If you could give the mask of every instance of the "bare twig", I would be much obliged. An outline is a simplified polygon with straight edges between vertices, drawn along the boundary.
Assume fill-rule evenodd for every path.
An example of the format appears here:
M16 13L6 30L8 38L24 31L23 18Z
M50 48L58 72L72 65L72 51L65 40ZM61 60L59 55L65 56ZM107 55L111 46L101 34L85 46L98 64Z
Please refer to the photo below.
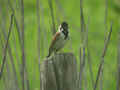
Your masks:
M9 83L13 83L12 85L14 85L14 86L16 90L19 90L19 88L18 88L18 79L17 80L16 69L15 69L15 65L13 61L13 56L12 56L12 52L11 52L10 44L8 44L8 54L10 58L10 64L6 63L7 77L5 77L3 76L2 78L6 78L7 79L7 82L6 83L5 86L7 86L9 89L12 89L13 86L10 85ZM14 76L13 76L15 80L15 83L12 77L12 70L10 69L10 64L11 64L13 71ZM7 36L5 32L3 32L5 40L7 39ZM3 48L4 49L4 46L2 42L1 44ZM11 82L11 80L13 81ZM3 50L4 53L4 50ZM7 58L6 59L7 60ZM6 62L7 62L7 61ZM9 81L9 82L8 82ZM13 82L14 82L14 83Z
M22 47L22 43L21 39L20 26L19 27L18 21L16 17L17 16L14 16L14 20L17 30L18 37L20 44L21 49Z
M106 53L110 39L112 31L112 27L113 23L111 23L111 26L110 31L107 38L105 42L104 49L102 55L103 58L106 54Z
M25 57L25 46L24 48L25 44L25 40L24 29L24 4L23 0L19 0L21 1L21 30L22 28L21 37L21 42L22 46L21 44L22 52L22 86L23 90L25 90L25 80L27 85L27 90L29 90L29 82L27 74L26 62Z
M19 0L21 1L21 30L22 28L21 37L21 41L22 55L22 86L23 90L25 90L25 80L27 85L27 90L29 90L29 82L27 74L26 62L25 57L25 41L24 28L24 4L23 0Z
M27 71L28 73L26 66L25 69L25 77L24 75L27 87L27 90L30 90L29 81Z
M0 31L0 51L1 49L0 56L3 56L2 55L2 51L4 51L4 49L2 37L2 33ZM6 82L6 79L8 78L4 77L3 78L4 88L8 89L8 82ZM9 69L8 71L9 68L7 68L7 72L9 72ZM0 22L0 24L1 24L1 23ZM0 27L0 29L1 29L1 28ZM1 58L2 57L0 57L0 58ZM7 66L7 65L6 64L6 66ZM9 73L9 75L10 75L10 74Z
M0 33L0 41L1 45L0 43L0 48L4 49L3 48L2 42L3 43L1 32ZM2 50L1 49L1 51L2 51ZM2 56L2 55L1 54L1 56Z
M12 4L11 4L10 0L8 0L8 5L12 12L14 16L14 20L17 30L16 28L17 31L19 42L21 50L22 50L22 41L21 36L20 27L18 23L17 17L15 15L15 9L14 9ZM16 55L17 61L19 65L20 67L20 65L17 49L16 51L16 46L15 37L12 38L14 38L14 42ZM29 90L29 80L25 81L27 82L27 90ZM19 68L21 69L21 67ZM19 71L21 72L21 70ZM27 78L27 77L26 76L26 78ZM19 88L18 87L18 89L19 89Z
M17 30L19 40L20 44L21 47L21 38L20 27L18 23L18 21L15 15L15 11L11 4L10 0L8 0L8 3L11 10L14 16L14 20Z
M85 26L83 25L85 25L83 12L83 2L84 1L80 0L80 13L81 25L81 31L82 33L85 29Z
M80 74L79 78L80 76L79 81L79 86L80 90L82 90L82 85L83 73L85 65L85 48L83 40L85 40L84 36L83 35L85 30L85 26L83 12L83 8L82 4L83 6L82 0L80 0L80 16L81 30L81 38L82 48L81 46L82 54L80 60Z
M105 42L107 37L106 36L108 30L107 26L107 22L108 10L108 0L105 0L105 10L104 23L105 27L104 36L104 42ZM100 90L103 90L103 72L104 68L102 68L100 76ZM104 59L104 58L103 57L103 59ZM104 66L104 65L103 64L103 66Z
M12 51L11 50L10 44L8 43L8 54L10 58L10 63L12 67L12 70L13 70L13 75L14 75L14 78L11 79L15 82L13 83L16 90L19 90L19 87L18 87L18 79L16 74L16 69L15 69L14 59L12 55ZM7 38L8 38L7 34L6 34L6 28L5 28L5 25L6 23L5 22L6 21L4 16L2 16L3 18L2 18L3 20L2 20L2 24L1 27L2 27L2 34L4 39L4 41L7 41ZM10 75L11 73L10 73L11 71L9 70L10 67L8 66L8 63L6 63L6 67L7 67L7 76L8 76L8 80L10 80L11 78ZM3 55L4 55L4 50L3 50ZM14 81L13 79L15 79ZM14 14L13 15L14 16ZM3 40L3 39L2 39ZM2 44L2 43L1 43ZM3 46L3 45L2 45ZM4 47L3 48L4 48ZM7 60L7 59L6 60ZM6 61L5 61L6 62ZM8 84L7 85L8 85ZM11 86L10 86L11 87Z
M16 42L15 32L13 32L13 38L15 51L16 57L16 61L19 68L20 66L20 59L18 53Z
M80 90L82 90L82 85L83 73L85 65L85 48L81 48L83 49L83 51L80 61L80 72L79 85Z
M0 79L1 79L4 68L4 67L6 60L7 52L9 39L11 34L13 21L13 13L11 16L11 20L9 30L7 40L5 45L4 54L2 61L2 65L0 73Z
M10 0L8 0L8 5L10 8L14 16L14 21L16 25L17 29L18 36L20 44L21 47L21 42L20 29L18 25L18 22L15 15L15 11L14 8L13 8L11 3ZM18 51L16 46L16 42L15 33L14 31L13 36L14 44L16 56L16 58L19 68L20 66L20 61L19 63L20 59L19 61ZM16 3L16 0L15 1Z
M39 68L39 74L40 72L40 39L41 35L40 28L40 6L39 8L40 4L39 5L40 1L38 0L36 0L36 4L37 14L37 18L38 30L38 39L37 43L38 51L38 56Z
M25 56L24 43L24 4L23 0L19 0L21 1L21 24L22 34L21 32L22 39L21 37L22 45L22 89L25 90L25 82L24 84L25 80Z
M8 54L10 58L10 63L12 67L13 72L15 81L14 85L16 88L16 90L19 90L18 84L18 80L17 76L16 71L14 60L12 53L11 47L9 43L8 44ZM5 31L3 29L3 32L5 40L7 40L7 36ZM8 74L8 77L10 73L10 70L9 72L7 68L7 70ZM7 67L8 69L9 68L8 63L6 65ZM11 78L9 78L9 79L10 79Z
M104 33L105 37L104 35L106 41L106 37L107 27L107 22L108 10L108 0L105 0L105 15L104 19L105 31L105 35Z
M54 35L56 32L55 22L53 10L52 0L48 0L49 7L50 9L52 21L53 29L52 31Z
M101 71L103 67L104 61L104 57L106 54L106 53L110 39L112 31L112 24L111 22L111 26L109 34L105 42L103 52L101 58L102 59L100 63L97 75L96 80L94 87L94 90L96 90L98 82L101 72Z
M92 65L90 52L89 47L88 39L88 35L89 23L89 16L88 19L88 23L86 27L87 31L86 32L86 37L87 41L86 39L87 47L87 49L88 61L89 68L90 74L92 85L93 88L94 86L94 82L92 69Z
M118 34L118 46L117 55L118 63L117 70L118 68L117 73L117 85L116 90L120 90L120 31Z
M87 52L88 58L88 62L90 74L92 85L93 88L94 86L94 81L92 68L91 55L90 54L89 47L87 47Z

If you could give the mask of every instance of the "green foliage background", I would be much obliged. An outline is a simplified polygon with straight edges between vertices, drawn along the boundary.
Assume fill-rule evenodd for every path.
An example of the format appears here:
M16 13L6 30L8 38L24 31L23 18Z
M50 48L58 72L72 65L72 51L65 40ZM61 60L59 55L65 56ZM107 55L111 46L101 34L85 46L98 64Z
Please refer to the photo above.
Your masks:
M84 16L85 20L85 24L88 24L88 16L89 18L89 22L88 39L88 43L90 51L92 63L94 79L95 80L102 53L104 46L104 38L105 34L107 35L110 28L110 24L112 20L113 22L113 30L112 35L105 59L104 67L103 84L103 90L115 90L116 88L117 56L117 37L119 29L120 19L120 6L119 8L120 2L117 0L108 0L108 5L107 24L108 30L105 30L104 17L105 19L105 0L83 0ZM30 86L30 90L39 90L40 86L39 71L38 50L37 41L38 43L38 27L36 11L36 0L24 0L24 7L25 29L25 50L26 64ZM52 0L54 13L55 17L55 20L56 30L58 26L62 21L67 21L69 24L70 30L71 40L66 46L63 51L66 52L73 52L77 58L78 66L79 69L79 51L80 45L82 45L80 42L80 1L78 0ZM48 0L40 0L40 28L41 32L40 37L40 54L41 62L43 61L45 57L48 53L48 49L51 41L52 35L51 29L52 27L50 11L48 3ZM13 26L12 34L10 38L10 46L12 50L12 56L14 57L14 61L17 74L18 83L20 90L22 88L20 72L22 58L21 57L21 50L15 24ZM2 30L3 28L7 34L7 32L9 27L10 20L11 10L9 7L8 0L0 0L0 31L1 39L0 39L4 44L4 38ZM14 78L11 64L9 55L7 55L7 62L10 70L9 75L5 67L4 75L4 79L1 80L0 83L1 90L5 90L6 86L6 84L8 88L12 88L13 85L14 87ZM20 0L10 0L12 6L15 10L15 14L19 22L19 25L21 25L20 3ZM86 60L86 64L85 71L87 78L86 77L87 83L87 90L92 90L92 87L87 59ZM0 65L1 67L2 60L3 50L1 42L0 44ZM15 46L14 44L16 40L16 50L18 53L19 60L17 59L15 50ZM5 78L9 76L11 78ZM84 88L86 85L83 84ZM11 90L13 89L8 89Z

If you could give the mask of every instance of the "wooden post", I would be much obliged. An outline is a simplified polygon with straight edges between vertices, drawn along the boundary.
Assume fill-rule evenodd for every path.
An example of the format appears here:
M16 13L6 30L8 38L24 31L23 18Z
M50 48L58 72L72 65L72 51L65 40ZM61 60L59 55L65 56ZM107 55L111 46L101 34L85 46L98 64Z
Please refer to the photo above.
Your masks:
M61 53L63 54L58 54L49 58L46 58L41 65L40 70L41 68L41 87L40 85L41 89L39 90L78 90L77 83L78 76L77 71L77 65L75 57L72 53Z

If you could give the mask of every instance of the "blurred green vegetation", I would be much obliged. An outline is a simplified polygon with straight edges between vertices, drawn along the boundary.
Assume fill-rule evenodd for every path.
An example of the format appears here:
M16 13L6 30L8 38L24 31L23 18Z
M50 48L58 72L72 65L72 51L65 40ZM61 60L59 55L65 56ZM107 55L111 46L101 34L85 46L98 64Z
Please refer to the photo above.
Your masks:
M88 24L88 16L89 18L89 22L88 39L88 43L92 60L92 63L94 79L95 80L102 53L104 46L104 38L106 30L105 29L104 19L105 17L105 0L83 0L84 16L85 20L85 24ZM26 65L28 74L28 78L30 83L30 89L33 90L39 90L40 86L39 73L38 48L37 44L38 40L38 27L36 11L36 0L24 0L24 8L25 30L25 49ZM71 40L66 46L63 51L66 52L73 52L75 55L77 59L78 65L79 67L79 49L81 44L80 41L80 1L78 0L52 0L53 4L53 8L55 17L55 21L56 29L57 29L59 24L63 21L67 21L69 24L70 30ZM103 90L115 90L116 88L116 82L117 60L117 35L120 28L119 26L120 24L120 1L118 4L117 0L108 0L108 8L107 21L107 25L108 29L106 35L107 35L110 28L110 24L112 20L113 22L113 30L112 35L105 59L104 67L103 84ZM51 41L52 35L51 29L52 27L50 11L48 3L48 0L40 0L40 28L41 32L40 37L40 53L41 63L45 57L48 53L48 49ZM19 87L21 88L20 69L21 61L21 50L17 32L15 24L13 26L12 34L10 38L10 47L11 47L17 74ZM4 43L4 37L2 31L2 29L6 30L6 34L9 28L10 16L12 12L9 6L8 0L0 0L0 33L2 42ZM15 14L17 18L19 25L21 24L20 4L20 0L10 0L12 6L15 10ZM85 69L87 77L88 90L92 90L92 86L91 81L88 64L86 61L86 65ZM0 44L0 66L1 66L3 51L2 44ZM0 83L1 90L4 90L5 88L4 80L3 79ZM7 62L10 68L10 71L12 72L11 68L11 64L9 58L11 57L7 56ZM19 61L17 59L15 50L15 46L14 44L16 40L16 49L18 53ZM7 73L5 69L4 75L4 79L7 76L8 72ZM10 73L11 80L14 79L12 73ZM10 88L10 82L12 81L8 81L8 84Z

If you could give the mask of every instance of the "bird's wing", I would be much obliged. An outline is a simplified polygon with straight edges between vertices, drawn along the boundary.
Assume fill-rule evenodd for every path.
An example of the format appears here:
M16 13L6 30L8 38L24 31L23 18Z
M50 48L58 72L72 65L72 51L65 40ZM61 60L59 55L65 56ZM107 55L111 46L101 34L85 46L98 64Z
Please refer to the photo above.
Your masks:
M52 49L56 43L60 38L60 32L56 32L56 33L53 37L50 47Z

